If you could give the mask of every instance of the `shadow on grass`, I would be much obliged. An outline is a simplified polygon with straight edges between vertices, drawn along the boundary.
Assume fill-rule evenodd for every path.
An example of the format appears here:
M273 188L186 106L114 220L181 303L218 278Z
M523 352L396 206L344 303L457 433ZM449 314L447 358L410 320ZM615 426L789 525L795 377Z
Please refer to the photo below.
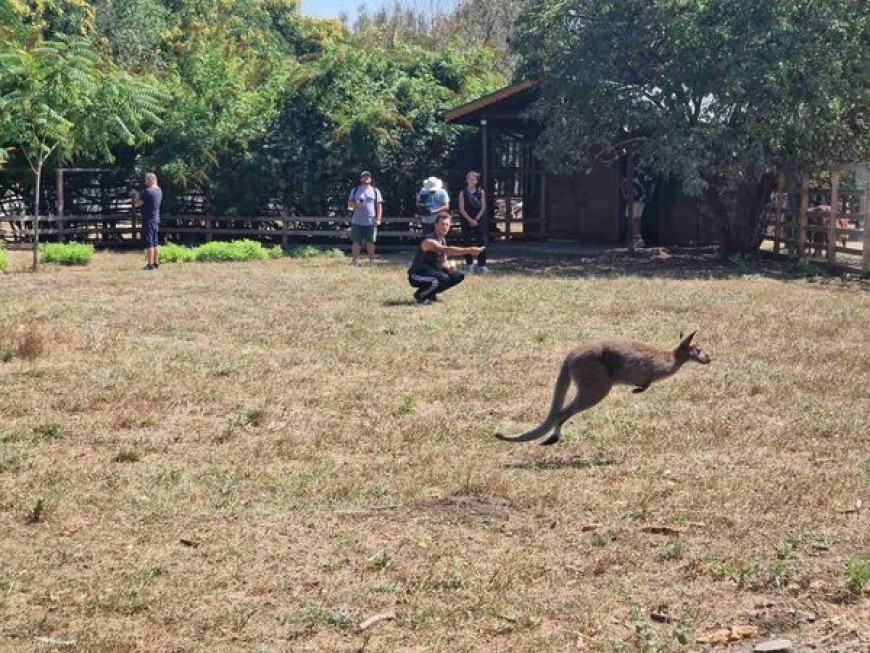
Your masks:
M417 302L412 299L404 299L402 300L387 300L382 303L383 306L387 308L403 307L416 306Z
M861 290L870 290L870 280L860 278L860 271L851 270L847 273L829 272L822 262L788 259L766 252L735 255L728 259L723 258L716 246L690 247L649 247L630 252L626 249L561 242L494 242L488 248L491 276L556 276L564 278L612 278L629 276L681 280L737 280L749 277L764 277L786 282L812 283L852 287ZM402 265L406 263L404 254L392 254L390 260ZM385 305L405 305L399 303Z
M870 290L870 282L851 276L828 272L823 264L779 258L764 252L748 255L737 255L725 260L716 247L698 247L646 248L632 252L618 248L595 248L579 245L536 243L501 243L491 249L491 271L504 275L553 275L563 277L620 277L629 276L683 280L710 279L723 280L738 279L750 276L761 276L787 282L847 283L861 289Z
M552 459L524 461L504 464L504 468L509 469L520 469L530 471L556 470L569 468L582 469L617 465L618 461L614 459L597 458L592 460L585 459L579 456L571 456Z

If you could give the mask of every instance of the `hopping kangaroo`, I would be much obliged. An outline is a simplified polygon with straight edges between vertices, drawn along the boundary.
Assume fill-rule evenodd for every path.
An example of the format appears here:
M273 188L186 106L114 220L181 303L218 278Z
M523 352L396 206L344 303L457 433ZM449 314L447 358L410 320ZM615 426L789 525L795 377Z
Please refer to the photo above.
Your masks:
M660 350L644 344L621 339L596 340L585 343L568 354L562 365L556 384L549 414L542 424L531 430L516 436L495 435L500 439L515 442L530 441L541 437L553 430L552 434L540 444L551 445L559 441L561 428L565 422L577 413L593 407L605 398L616 384L635 385L634 393L644 392L652 383L673 375L689 360L708 365L711 359L705 352L691 343L696 332L692 332L672 351ZM572 380L578 385L577 396L565 407L565 399Z

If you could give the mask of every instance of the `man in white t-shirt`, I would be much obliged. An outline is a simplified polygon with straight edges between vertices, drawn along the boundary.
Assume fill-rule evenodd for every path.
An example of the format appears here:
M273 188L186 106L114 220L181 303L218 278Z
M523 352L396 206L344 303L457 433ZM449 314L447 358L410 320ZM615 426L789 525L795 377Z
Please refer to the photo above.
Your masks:
M364 242L371 266L374 265L375 245L377 234L377 227L382 221L383 199L379 190L372 185L372 174L368 171L363 171L360 175L360 184L350 191L348 198L348 208L353 211L351 219L352 253L352 265L358 265L362 246Z

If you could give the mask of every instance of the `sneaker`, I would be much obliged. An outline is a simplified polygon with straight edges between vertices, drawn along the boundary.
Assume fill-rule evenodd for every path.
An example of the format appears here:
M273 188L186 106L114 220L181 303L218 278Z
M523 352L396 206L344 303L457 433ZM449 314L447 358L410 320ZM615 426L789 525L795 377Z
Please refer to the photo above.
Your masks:
M428 305L434 302L432 298L426 298L416 297L415 300L417 305Z
M145 270L155 270L156 268L152 264L148 264L141 269Z
M360 265L360 263L358 259L354 259L353 261L352 259L352 266L359 267Z
M476 268L477 272L481 274L488 274L489 272L488 267L484 265L485 266L480 266Z

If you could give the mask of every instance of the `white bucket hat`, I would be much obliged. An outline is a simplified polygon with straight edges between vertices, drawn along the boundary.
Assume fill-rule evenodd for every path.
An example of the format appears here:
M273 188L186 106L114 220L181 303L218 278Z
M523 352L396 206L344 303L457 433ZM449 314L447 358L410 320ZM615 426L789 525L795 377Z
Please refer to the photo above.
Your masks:
M425 179L423 183L423 187L427 190L438 190L443 187L443 183L439 178L435 177L430 177Z

